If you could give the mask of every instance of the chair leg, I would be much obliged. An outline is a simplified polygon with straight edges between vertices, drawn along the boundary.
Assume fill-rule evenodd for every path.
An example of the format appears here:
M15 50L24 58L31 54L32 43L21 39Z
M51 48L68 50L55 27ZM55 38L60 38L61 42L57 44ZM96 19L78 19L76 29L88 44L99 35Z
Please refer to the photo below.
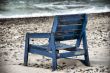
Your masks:
M52 53L53 57L52 58L52 71L55 71L57 68L57 53L60 51L57 50L56 52L55 49Z
M52 59L52 71L55 71L57 68L57 59L55 55Z
M53 55L52 62L52 71L55 71L57 68L57 55L59 52L59 50L55 50L57 51L53 51Z
M83 39L83 47L85 51L84 57L85 57L84 63L86 66L90 66L89 56L88 51L87 40L86 36L86 32L84 32Z
M24 58L24 66L27 66L28 64L28 53L29 52L25 51Z
M86 66L90 66L89 55L88 56L88 51L85 51L85 55L84 56L85 58L84 63Z
M51 39L49 40L50 44L50 48L52 49L52 71L55 71L57 68L57 55L58 51L56 51L55 41L54 36L55 35L51 34Z
M28 49L29 44L29 40L28 33L26 35L25 43L25 47L24 60L24 65L27 66L28 62L28 53L29 47Z

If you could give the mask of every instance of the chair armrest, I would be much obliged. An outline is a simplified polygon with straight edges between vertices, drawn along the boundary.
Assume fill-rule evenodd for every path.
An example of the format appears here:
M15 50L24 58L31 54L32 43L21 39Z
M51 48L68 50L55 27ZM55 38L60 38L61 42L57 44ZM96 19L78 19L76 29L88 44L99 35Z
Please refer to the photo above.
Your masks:
M26 33L26 35L30 38L49 38L50 37L50 33Z

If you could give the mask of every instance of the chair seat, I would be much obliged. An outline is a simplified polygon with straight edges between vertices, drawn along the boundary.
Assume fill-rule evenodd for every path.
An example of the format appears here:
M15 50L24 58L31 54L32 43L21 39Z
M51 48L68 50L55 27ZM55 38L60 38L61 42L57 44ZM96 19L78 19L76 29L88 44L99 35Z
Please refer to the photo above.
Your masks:
M56 49L59 50L67 50L67 51L63 53L59 53L57 57L58 58L63 58L75 56L84 55L85 54L84 49L82 49L72 46L65 44L61 43L57 43L59 44L56 44ZM52 52L51 51L53 50L50 49L48 44L44 45L34 45L30 44L29 49L30 47L29 51L30 53L34 53L38 52L36 53L41 55L45 54L45 56L50 57L52 57Z
M56 49L59 50L64 50L73 51L71 50L75 51L77 49L81 49L79 48L74 46L61 43L56 43ZM29 48L33 49L44 50L51 51L51 47L50 49L49 44L41 45L34 45L30 44Z

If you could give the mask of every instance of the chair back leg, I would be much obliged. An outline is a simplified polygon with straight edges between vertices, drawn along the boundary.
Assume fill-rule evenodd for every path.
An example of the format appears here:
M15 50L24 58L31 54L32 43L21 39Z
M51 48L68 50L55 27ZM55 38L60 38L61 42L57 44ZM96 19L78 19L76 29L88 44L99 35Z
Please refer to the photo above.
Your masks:
M83 40L83 47L85 51L84 58L85 58L84 63L86 66L90 66L89 56L88 51L87 40L86 36L86 32L84 32L84 34L82 38Z

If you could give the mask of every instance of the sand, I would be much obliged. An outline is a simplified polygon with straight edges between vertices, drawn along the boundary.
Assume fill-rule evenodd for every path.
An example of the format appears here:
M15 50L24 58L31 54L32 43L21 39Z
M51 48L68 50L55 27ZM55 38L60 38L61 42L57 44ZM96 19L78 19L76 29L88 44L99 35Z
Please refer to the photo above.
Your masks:
M50 30L52 26L53 17L48 17L34 18L20 19L16 19L0 20L0 73L110 73L110 13L104 13L100 14L92 14L88 15L87 34L88 45L90 58L91 65L92 66L88 67L84 65L78 60L75 59L77 58L81 59L84 57L75 57L63 59L59 59L58 62L58 70L53 72L51 70L51 59L50 59L46 57L43 58L43 57L39 55L29 54L29 65L27 66L23 66L24 48L24 40L26 32L48 32L52 31ZM32 39L31 43L36 44L42 44L47 43L47 39ZM70 44L73 42L71 41L66 41L66 43Z

